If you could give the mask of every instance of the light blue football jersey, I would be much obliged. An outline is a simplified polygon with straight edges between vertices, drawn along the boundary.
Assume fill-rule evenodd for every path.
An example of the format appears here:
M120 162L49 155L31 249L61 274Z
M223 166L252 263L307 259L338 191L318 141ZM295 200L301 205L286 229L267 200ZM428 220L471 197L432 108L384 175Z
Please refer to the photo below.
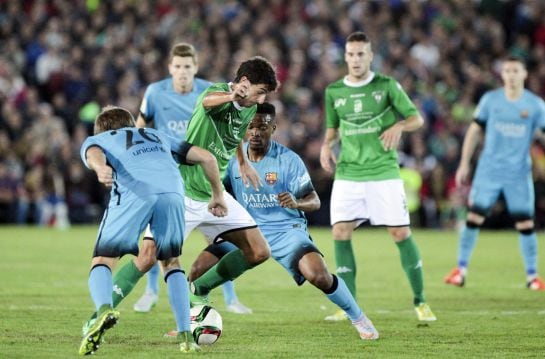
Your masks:
M185 139L186 132L188 123L191 118L197 99L202 92L212 84L208 81L198 78L194 78L193 87L192 91L186 94L180 94L174 90L172 77L150 84L146 89L143 100L140 107L140 111L147 123L153 120L153 127L173 137L178 138Z
M235 157L229 162L224 181L226 188L231 188L235 197L250 214L262 230L286 230L293 229L294 225L306 225L306 219L302 211L280 207L277 197L278 193L289 192L296 198L301 198L314 190L309 174L301 158L293 151L275 141L271 141L269 150L264 158L260 161L252 163L263 183L258 192L251 186L245 187L240 176L239 165ZM246 143L243 148L247 151L248 144Z
M178 165L173 158L172 154L182 154L185 142L174 138L154 129L130 127L106 132L87 138L82 145L80 152L81 157L86 166L89 167L86 158L87 149L92 146L98 146L104 151L108 163L114 170L114 183L112 187L110 203L138 197L144 197L152 194L167 193L178 193L184 195L183 181L179 172Z
M485 127L485 137L484 146L478 162L475 178L476 181L497 180L505 180L509 181L527 177L531 170L530 146L536 129L545 129L545 105L542 99L525 89L520 98L515 101L511 101L506 98L504 87L488 92L482 97L475 111L474 117L477 122Z

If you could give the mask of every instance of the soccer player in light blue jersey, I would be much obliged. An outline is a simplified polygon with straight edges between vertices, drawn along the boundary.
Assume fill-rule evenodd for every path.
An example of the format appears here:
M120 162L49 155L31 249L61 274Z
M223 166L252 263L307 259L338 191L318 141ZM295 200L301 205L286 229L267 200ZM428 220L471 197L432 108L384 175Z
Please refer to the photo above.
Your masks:
M170 52L168 69L170 77L151 84L147 87L140 108L140 113L137 119L136 126L141 128L152 127L177 138L185 140L187 127L198 98L212 83L195 76L198 71L198 58L194 47L190 44L181 42L174 45ZM138 312L149 312L158 300L159 287L158 283L160 270L157 262L148 273L148 278L145 292L134 305L134 310ZM252 312L238 300L232 281L228 281L222 287L227 311L240 314L247 314ZM232 244L226 243L218 246L213 255L221 257L223 253L229 250ZM144 236L144 240L153 240L148 228Z
M527 76L525 64L519 58L509 57L502 63L501 72L504 87L486 93L481 99L475 112L475 120L469 127L465 136L460 163L456 175L456 182L458 186L468 180L470 169L470 162L479 141L484 134L484 145L476 168L469 199L469 210L465 227L460 234L458 257L458 265L444 279L445 283L462 287L465 283L469 261L477 240L479 229L490 209L503 193L508 210L515 222L515 226L519 233L520 248L526 272L526 286L531 290L545 290L545 284L537 275L537 260L538 256L537 241L534 225L534 191L531 168L530 147L536 130L545 130L545 105L542 99L524 88L524 82Z
M226 189L230 188L235 197L255 220L270 246L272 257L290 273L299 286L307 280L326 295L328 299L345 311L363 340L378 339L379 335L372 323L364 314L357 304L343 280L328 271L320 252L314 244L307 230L307 223L304 212L317 210L321 206L304 163L298 155L286 147L270 139L276 128L274 106L268 103L258 105L256 114L247 130L248 141L244 147L248 157L264 184L257 192L254 188L243 183L237 160L230 160L224 182Z
M97 313L96 319L87 330L80 345L79 354L88 355L96 351L101 343L104 333L118 322L120 313L113 309L112 289L113 285L112 270L119 258L126 254L139 255L138 242L140 234L149 223L154 240L150 241L155 255L163 264L170 302L177 326L178 337L182 340L180 347L181 352L199 351L199 347L195 344L190 330L189 307L189 294L187 281L178 261L183 241L184 227L184 186L178 167L172 156L173 152L181 162L189 165L197 163L201 165L214 190L207 209L214 215L221 217L227 215L227 206L223 196L223 190L215 157L207 151L187 143L168 136L154 129L137 129L132 115L121 107L106 106L96 118L94 136L87 138L81 148L81 157L86 166L96 172L99 181L112 189L109 203L102 220L93 253L92 266L89 276L89 288ZM131 265L144 272L143 265L136 260Z

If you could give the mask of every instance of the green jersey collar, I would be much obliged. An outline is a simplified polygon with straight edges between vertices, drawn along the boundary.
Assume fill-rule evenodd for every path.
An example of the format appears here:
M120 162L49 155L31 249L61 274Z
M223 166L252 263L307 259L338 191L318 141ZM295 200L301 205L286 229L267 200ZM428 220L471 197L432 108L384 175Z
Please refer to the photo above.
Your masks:
M348 76L345 76L343 80L343 82L346 86L351 87L359 87L364 86L368 84L374 79L375 74L372 70L370 73L370 75L367 79L357 82L352 82L348 80Z

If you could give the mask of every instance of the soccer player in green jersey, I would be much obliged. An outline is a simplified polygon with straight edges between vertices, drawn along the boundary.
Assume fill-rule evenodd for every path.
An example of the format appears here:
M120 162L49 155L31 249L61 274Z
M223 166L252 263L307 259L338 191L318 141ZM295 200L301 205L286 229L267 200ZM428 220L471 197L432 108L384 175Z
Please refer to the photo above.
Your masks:
M353 230L366 221L375 226L385 226L399 249L402 266L409 280L414 296L414 305L418 319L422 321L435 321L435 317L424 298L422 264L418 249L411 235L409 215L402 181L400 175L396 148L403 132L411 132L421 127L424 121L415 106L395 79L370 70L373 54L370 41L364 32L355 32L348 36L345 48L345 61L348 67L348 75L328 86L325 91L326 132L319 159L324 170L335 175L331 198L331 221L338 275L344 279L354 297L356 296L356 263L351 241ZM341 320L347 317L341 310L325 320ZM332 148L339 140L342 145L338 158ZM403 117L402 121L397 120L396 113Z
M185 139L188 124L199 96L211 83L196 76L198 69L198 57L195 48L190 44L182 42L174 45L170 52L168 69L171 76L153 83L148 86L144 95L140 109L140 113L136 123L137 127L153 127L176 138ZM148 272L147 286L145 292L134 305L134 310L140 312L149 312L158 300L159 288L159 263L156 263ZM222 286L226 307L226 311L241 314L248 314L253 312L238 300L233 282L229 281ZM147 241L153 241L153 236L148 225L144 235L144 242L142 251L146 251L148 246ZM221 256L224 251L216 251L214 255ZM128 293L131 288L125 287L124 292ZM183 234L186 238L189 233ZM138 269L143 269L141 265Z
M201 145L216 156L221 176L224 176L229 160L236 154L241 167L240 176L247 187L250 181L256 190L261 185L258 174L249 163L243 151L242 142L248 126L256 113L257 105L264 103L267 93L277 90L276 74L271 64L263 57L254 57L239 65L234 83L218 83L211 86L200 96L188 127L186 140L193 145ZM270 255L270 249L252 217L227 191L224 195L228 206L228 215L220 219L207 212L205 206L211 195L211 187L205 179L203 172L192 167L180 166L185 185L186 195L186 224L188 231L197 228L213 243L227 241L236 245L239 249L230 252L201 276L190 284L194 303L205 300L210 290L225 282L236 278L244 272L268 259ZM202 252L197 261L205 262L210 253Z

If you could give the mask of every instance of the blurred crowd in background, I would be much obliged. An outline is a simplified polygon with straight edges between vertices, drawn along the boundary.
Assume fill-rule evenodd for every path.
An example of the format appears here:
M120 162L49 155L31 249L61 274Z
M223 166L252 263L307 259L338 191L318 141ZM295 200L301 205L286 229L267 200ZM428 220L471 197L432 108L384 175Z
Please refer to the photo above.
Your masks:
M529 0L385 0L381 1L281 0L214 1L210 0L110 0L0 0L0 222L52 225L64 228L74 223L96 222L108 199L108 191L97 183L95 175L84 167L79 156L80 144L91 133L94 118L102 106L112 104L127 107L136 117L146 85L167 76L168 52L172 44L181 41L192 43L199 52L199 76L214 82L231 81L240 62L254 55L266 56L276 67L282 87L269 98L277 107L279 125L274 138L293 149L304 159L322 201L322 210L308 215L312 224L329 225L329 199L332 180L320 167L319 156L324 127L323 96L325 86L347 73L343 57L345 36L356 30L363 30L371 37L375 55L372 69L396 78L419 107L426 121L424 129L405 136L399 151L414 225L432 228L453 228L463 216L468 188L455 188L454 179L464 134L480 96L489 89L500 86L499 59L508 53L526 59L530 75L526 87L545 98L545 2ZM532 149L536 187L536 226L545 227L545 149L537 140ZM500 226L510 224L500 203L487 225Z

